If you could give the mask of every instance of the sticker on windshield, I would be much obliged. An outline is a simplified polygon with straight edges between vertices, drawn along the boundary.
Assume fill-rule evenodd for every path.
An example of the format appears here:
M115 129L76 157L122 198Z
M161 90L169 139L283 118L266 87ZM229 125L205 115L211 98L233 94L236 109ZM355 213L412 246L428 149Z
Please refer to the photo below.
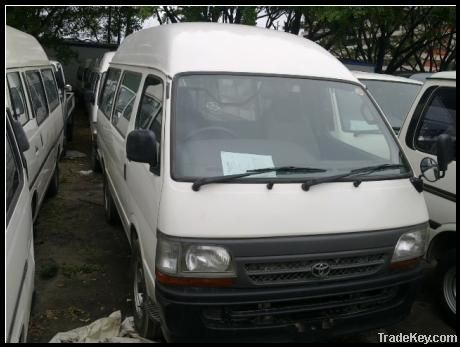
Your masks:
M244 173L249 170L274 167L273 159L271 155L262 155L245 153L241 153L227 152L221 151L221 158L223 170L223 175L228 175ZM276 172L271 172L251 176L252 177L276 177Z
M358 88L355 88L355 93L360 96L363 96L364 95L364 91L360 88L356 87Z

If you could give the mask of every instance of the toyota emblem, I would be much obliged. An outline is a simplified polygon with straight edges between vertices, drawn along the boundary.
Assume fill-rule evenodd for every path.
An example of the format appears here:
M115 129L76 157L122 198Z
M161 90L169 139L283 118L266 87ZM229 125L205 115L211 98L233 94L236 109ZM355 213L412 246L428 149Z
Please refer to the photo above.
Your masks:
M327 277L330 271L330 267L328 263L320 262L322 263L317 263L312 266L312 275L318 278L323 278Z

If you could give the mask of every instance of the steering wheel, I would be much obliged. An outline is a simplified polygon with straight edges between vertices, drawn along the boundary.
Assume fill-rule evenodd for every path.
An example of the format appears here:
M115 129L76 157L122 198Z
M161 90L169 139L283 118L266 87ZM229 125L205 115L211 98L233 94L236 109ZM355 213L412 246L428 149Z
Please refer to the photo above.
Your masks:
M198 129L194 131L185 138L184 141L185 142L189 141L192 138L202 133L211 132L221 132L231 136L233 138L238 138L238 137L235 133L231 131L226 128L218 126L208 126L210 127L206 127Z

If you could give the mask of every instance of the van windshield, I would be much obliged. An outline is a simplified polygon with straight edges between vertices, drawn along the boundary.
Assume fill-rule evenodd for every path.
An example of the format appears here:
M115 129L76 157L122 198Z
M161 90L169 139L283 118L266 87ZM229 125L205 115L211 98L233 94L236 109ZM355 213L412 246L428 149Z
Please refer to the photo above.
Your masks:
M344 173L357 168L385 164L402 164L399 168L367 174L365 179L388 177L394 178L406 176L410 173L410 168L394 137L369 97L360 86L349 83L327 80L266 76L215 74L186 74L174 79L172 133L172 178L181 181L192 181L199 178L238 174L261 168L290 166L319 168L324 170L311 172L299 170L261 173L240 179L247 181L254 180L271 181L284 180L295 181Z
M396 130L400 129L411 107L414 100L421 88L421 85L415 84L386 81L374 80L362 80L385 114L392 127Z

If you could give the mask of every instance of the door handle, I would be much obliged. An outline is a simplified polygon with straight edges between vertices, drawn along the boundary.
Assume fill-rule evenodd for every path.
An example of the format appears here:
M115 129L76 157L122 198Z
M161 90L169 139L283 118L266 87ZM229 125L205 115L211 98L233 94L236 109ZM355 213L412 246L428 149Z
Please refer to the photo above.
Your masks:
M126 169L127 171L126 162L124 165L123 172L124 179L126 182Z
M39 147L37 146L35 146L35 152L37 155L39 151Z

